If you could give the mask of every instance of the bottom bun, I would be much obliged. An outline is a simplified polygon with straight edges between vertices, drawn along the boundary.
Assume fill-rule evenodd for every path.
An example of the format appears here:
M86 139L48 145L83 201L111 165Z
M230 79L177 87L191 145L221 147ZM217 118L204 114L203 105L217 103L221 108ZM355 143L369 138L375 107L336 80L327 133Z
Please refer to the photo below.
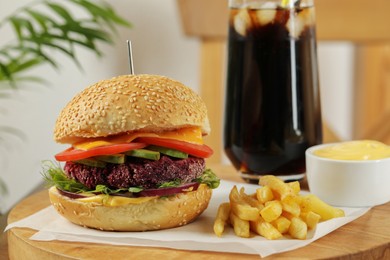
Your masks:
M208 206L213 191L205 184L201 184L197 190L178 194L166 197L159 197L137 204L129 204L118 206L106 206L101 203L91 202L86 202L70 198L59 193L55 187L49 188L49 194L50 200L55 209L63 216L70 221L78 225L101 230L112 231L137 231L158 230L176 227L188 224L197 218Z

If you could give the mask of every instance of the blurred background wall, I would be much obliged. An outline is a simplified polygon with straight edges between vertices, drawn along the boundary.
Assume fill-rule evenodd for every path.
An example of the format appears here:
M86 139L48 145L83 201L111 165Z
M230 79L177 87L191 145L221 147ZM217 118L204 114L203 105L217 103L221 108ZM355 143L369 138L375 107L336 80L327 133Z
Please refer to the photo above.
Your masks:
M34 72L45 77L50 82L47 86L25 83L22 89L11 93L10 98L1 99L0 123L23 130L26 136L25 141L9 135L5 144L0 147L0 176L7 185L8 194L0 200L0 207L4 213L42 182L41 171L41 160L52 160L54 154L68 147L54 143L52 136L53 127L58 113L74 95L90 84L102 79L128 73L128 67L126 39L132 40L135 69L136 73L160 74L174 78L199 91L199 44L198 39L186 37L182 30L180 18L175 0L134 0L128 1L113 0L108 1L120 15L128 19L134 26L130 29L120 29L113 46L103 46L104 55L101 59L82 49L77 50L84 71L80 71L66 56L62 60L59 72L47 67L41 67ZM351 135L351 113L352 65L354 61L354 47L347 43L319 43L320 74L323 114L328 123L342 139L349 139ZM3 1L0 5L0 20L21 6L32 1L21 0L17 1ZM13 37L9 28L2 28L0 32L0 44L4 44Z

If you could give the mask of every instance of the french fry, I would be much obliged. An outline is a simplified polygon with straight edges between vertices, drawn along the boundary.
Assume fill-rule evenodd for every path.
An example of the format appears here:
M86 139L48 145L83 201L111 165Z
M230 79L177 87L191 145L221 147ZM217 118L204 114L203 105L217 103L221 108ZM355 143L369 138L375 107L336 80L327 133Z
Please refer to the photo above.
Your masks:
M272 224L279 232L283 234L288 232L291 221L285 217L281 216L280 217L272 222Z
M237 216L232 212L230 214L230 221L236 235L240 237L248 238L250 235L250 226L249 221L243 220Z
M225 226L227 223L229 219L230 211L230 203L223 203L219 206L216 218L214 222L214 227L213 225L214 233L219 237L221 237L223 232L224 232Z
M309 230L310 229L315 229L317 224L318 224L321 218L322 217L318 214L313 212L314 211L309 211L307 212L302 212L300 216L300 217L307 225Z
M231 209L234 214L241 219L249 221L250 220L256 220L259 216L259 211L258 209L251 206L246 202L244 200L240 195L236 186L234 186L231 191L229 196Z
M260 203L264 203L270 201L274 199L274 195L273 195L272 191L269 186L265 186L258 188L256 191L256 195L257 199Z
M282 213L282 206L280 202L281 201L275 200L268 202L264 205L266 205L260 212L261 217L267 222L271 222L277 219Z
M258 220L254 221L250 221L250 224L251 230L267 239L272 240L280 238L283 236L278 230L278 229L273 226L272 224L265 221L260 217Z
M300 190L300 185L299 181L295 181L291 182L288 182L287 185L292 188L293 192L294 190L295 195L299 195L301 188Z
M214 232L217 236L221 237L228 222L233 227L236 235L242 237L250 237L250 230L268 239L277 239L281 237L285 234L289 234L291 238L298 239L306 239L308 229L315 229L318 223L336 217L341 217L345 215L343 210L331 206L312 194L304 196L300 195L300 185L298 181L295 182L285 183L280 179L275 176L268 175L261 177L259 183L262 187L258 188L254 194L246 194L243 186L239 191L235 185L229 195L229 203L220 204L214 224Z
M287 184L280 179L275 176L271 175L265 175L267 176L262 176L259 181L260 186L269 186L271 190L277 192L280 196L281 200L288 196L291 196L295 194L294 190Z
M230 207L231 205L231 210L239 217L244 220L248 220L248 221L252 220L256 220L260 215L259 216L259 212L257 209L245 204L240 204L235 202L231 202Z
M346 215L345 214L343 210L338 208L333 207L323 201L315 195L314 194L310 194L303 197L301 205L301 206L304 211L312 211L317 214L321 216L321 220L323 221L338 217L342 217Z
M286 218L291 221L292 218L294 218L294 214L293 216L291 213L284 211L283 211L281 215L282 216Z
M291 222L289 228L289 232L288 232L293 238L302 239L306 239L307 233L307 225L304 221L297 217L293 217L291 220Z
M252 207L257 208L259 211L263 209L264 207L264 205L254 197L245 193L245 191L244 187L242 187L239 192L240 195L242 199Z
M298 196L286 196L281 202L283 210L283 211L287 212L296 217L298 217L299 216L301 211L300 204L300 200Z

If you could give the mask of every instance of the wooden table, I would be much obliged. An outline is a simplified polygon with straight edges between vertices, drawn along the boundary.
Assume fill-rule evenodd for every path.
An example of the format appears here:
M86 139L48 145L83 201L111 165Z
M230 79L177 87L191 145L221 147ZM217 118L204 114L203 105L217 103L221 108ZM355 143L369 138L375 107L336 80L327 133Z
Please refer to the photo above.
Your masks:
M4 244L0 250L0 259L56 259L72 259L76 258L87 259L151 259L149 258L160 259L172 258L177 259L185 257L185 259L235 259L239 258L258 259L259 255L247 255L200 251L189 251L160 248L140 247L120 246L86 243L55 241L44 242L28 240L36 231L25 228L12 228L8 233L8 251ZM350 259L390 259L390 203L375 207L363 216L305 247L284 253L273 255L266 259L289 259L293 258L306 259L327 258ZM19 220L48 206L49 202L47 191L41 191L27 198L14 207L9 215L8 224ZM211 166L220 177L228 180L241 181L234 169L229 166L215 165Z

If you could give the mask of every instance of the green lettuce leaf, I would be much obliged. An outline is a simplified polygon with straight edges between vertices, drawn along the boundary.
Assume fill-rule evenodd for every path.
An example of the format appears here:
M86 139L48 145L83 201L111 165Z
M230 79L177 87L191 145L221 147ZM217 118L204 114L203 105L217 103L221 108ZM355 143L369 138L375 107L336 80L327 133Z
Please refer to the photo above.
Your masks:
M209 188L213 189L218 188L220 184L220 180L216 175L211 169L206 169L201 176L195 179L194 181L208 185Z
M85 192L89 190L88 188L79 182L75 181L77 180L70 179L66 176L61 167L59 163L54 163L50 161L44 161L43 164L43 170L42 175L44 179L46 182L47 186L55 186L63 190L76 193Z
M94 189L90 189L76 180L68 178L59 164L54 163L50 161L43 161L43 170L42 175L48 186L55 186L60 189L63 190L75 193L100 193L109 195L110 194L129 192L136 193L144 190L140 187L131 187L127 189L112 189L104 185L97 185Z

